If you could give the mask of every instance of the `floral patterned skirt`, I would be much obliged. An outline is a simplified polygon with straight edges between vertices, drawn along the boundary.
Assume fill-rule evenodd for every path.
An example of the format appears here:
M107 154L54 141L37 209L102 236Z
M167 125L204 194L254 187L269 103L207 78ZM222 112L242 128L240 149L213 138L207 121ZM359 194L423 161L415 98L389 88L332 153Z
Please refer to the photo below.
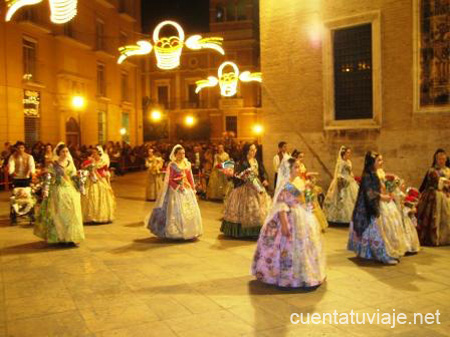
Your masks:
M348 184L344 186L338 186L338 180L334 179L330 185L329 189L324 202L324 211L329 222L349 224L351 222L352 216L356 201L359 187L355 180L352 178L344 181Z
M72 186L57 186L55 185L50 187L49 196L41 203L34 228L34 234L50 243L79 243L85 239L81 208L80 195L78 191Z
M201 215L196 196L192 189L186 189L182 192L178 190L174 190L169 187L162 207L154 208L147 223L147 228L155 235L162 238L189 240L201 236L203 232L202 221Z
M223 222L220 230L227 236L236 237L258 237L261 228L268 214L271 204L271 197L265 192L259 194L250 182L246 184L233 189L226 200L225 205Z
M207 188L207 199L212 200L223 200L227 193L227 189L230 187L227 177L221 172L217 169L213 169L213 170L210 176Z
M86 191L85 195L81 195L81 201L83 216L83 223L109 223L113 221L115 217L116 202L113 190L108 182L104 179L98 179L95 183L90 179L87 180L85 189Z
M325 271L326 264L325 259L325 254L321 228L315 216L309 211L299 205L292 208L288 214L288 218L290 237L283 236L281 232L281 222L277 213L269 220L265 224L261 230L253 260L252 269L252 273L259 280L265 283L276 285L282 287L311 287L320 285L324 280L326 276Z
M402 217L394 202L386 202L380 201L380 216L377 218L372 218L370 224L360 237L353 231L353 223L350 223L350 228L348 244L348 249L355 252L360 257L366 259L371 259L380 261L384 263L388 263L393 260L397 260L401 258L407 250L405 240L405 233L404 231Z

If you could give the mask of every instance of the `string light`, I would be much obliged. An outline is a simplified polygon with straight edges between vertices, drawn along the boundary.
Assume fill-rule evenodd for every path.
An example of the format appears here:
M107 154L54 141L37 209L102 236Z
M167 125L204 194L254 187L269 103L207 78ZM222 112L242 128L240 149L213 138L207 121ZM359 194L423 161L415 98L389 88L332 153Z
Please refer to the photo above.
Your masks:
M198 93L203 89L207 87L214 87L219 84L221 92L221 96L228 97L232 97L237 93L237 89L238 81L246 82L250 82L255 81L261 83L262 81L262 73L258 72L252 73L248 71L245 71L240 74L238 66L234 62L226 61L219 66L218 73L218 78L213 76L209 76L206 80L202 80L196 81L196 93ZM224 69L226 66L233 68L233 71L224 73Z
M72 20L76 16L77 12L77 8L78 0L49 0L51 14L50 19L53 23L58 24L64 24ZM21 8L25 6L38 4L44 1L42 0L5 0L8 8L5 19L6 21L10 21L16 12Z
M169 70L177 68L180 64L180 59L184 46L192 50L208 49L212 49L224 55L225 53L221 46L222 44L223 38L217 37L210 37L204 38L200 35L196 35L189 37L185 42L185 34L183 29L177 22L168 20L162 22L157 25L153 33L153 47L149 41L143 40L138 41L136 45L131 45L120 47L119 50L120 56L117 63L121 64L127 57L135 55L143 55L151 53L152 49L154 49L158 68L165 70ZM166 26L173 26L177 31L178 36L162 37L160 35L160 31Z

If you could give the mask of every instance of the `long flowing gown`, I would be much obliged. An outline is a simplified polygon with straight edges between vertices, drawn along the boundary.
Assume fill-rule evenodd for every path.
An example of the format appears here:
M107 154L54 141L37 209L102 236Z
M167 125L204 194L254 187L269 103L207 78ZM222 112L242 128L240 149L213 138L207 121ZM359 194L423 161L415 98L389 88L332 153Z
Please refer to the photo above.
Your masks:
M109 223L113 221L115 217L116 203L114 192L108 179L109 173L107 164L101 160L99 161L88 160L83 162L81 167L90 173L85 185L85 194L81 196L81 202L83 214L83 219L84 223Z
M355 206L357 196L359 187L352 173L352 165L350 160L343 160L339 158L336 165L335 174L328 190L324 203L324 210L328 222L348 224L351 222L353 210Z
M349 231L348 249L355 252L360 258L377 260L384 263L388 263L400 259L406 251L402 226L402 219L400 214L394 201L386 202L380 200L381 190L381 183L379 178L375 172L364 173L362 179Z
M146 194L146 201L155 201L157 197L161 192L163 185L163 175L161 172L162 167L163 169L164 161L161 157L154 156L146 159L146 167L148 171L147 173Z
M229 155L225 152L219 154L219 153L214 156L214 163L211 175L210 176L207 189L207 199L212 200L224 200L227 193L230 185L228 179L222 171L217 166L230 159Z
M302 188L303 183L299 177L291 182L287 182L282 188L275 201L270 214L261 230L253 260L252 273L262 282L283 287L309 287L321 285L325 278L325 253L321 226L305 202L305 198ZM287 214L289 237L283 236L281 230L280 212L283 211Z
M56 161L49 166L46 178L45 187L48 191L48 197L42 201L36 220L34 230L34 234L50 243L79 243L85 239L83 224L80 196L74 181L76 174L76 170L74 164L70 161L67 167L63 167Z
M425 188L420 197L417 209L418 232L421 245L432 246L446 245L450 244L450 187L446 184L450 179L450 168L445 167L443 168L431 168L428 172L425 184Z
M266 176L263 165L256 160L251 163L246 159L236 166L235 173L238 175L245 172L249 172L246 176L241 179L235 179L234 188L230 193L225 202L224 209L224 216L220 230L224 235L237 238L242 238L246 237L253 238L258 237L261 228L270 209L271 201L270 197L262 186L261 181L264 181Z
M319 202L319 196L322 192L322 188L316 184L316 177L308 177L308 172L305 165L302 162L300 165L300 176L305 182L309 180L313 186L312 190L313 194L313 199L312 203L313 209L313 213L316 217L323 232L328 226L328 222L324 212Z
M154 209L146 220L147 227L154 235L163 238L189 240L201 236L203 232L202 219L195 192L195 186L190 164L186 163L180 166L176 162L171 162L168 168L165 185L157 201Z

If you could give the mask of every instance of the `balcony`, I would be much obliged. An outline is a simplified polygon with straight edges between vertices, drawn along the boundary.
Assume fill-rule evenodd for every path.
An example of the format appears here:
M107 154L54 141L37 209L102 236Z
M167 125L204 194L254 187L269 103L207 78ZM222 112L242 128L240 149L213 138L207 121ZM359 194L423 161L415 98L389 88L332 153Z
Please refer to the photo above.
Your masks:
M110 8L110 9L114 8L114 3L113 5L110 1L106 0L96 0L97 3L105 7L106 8Z

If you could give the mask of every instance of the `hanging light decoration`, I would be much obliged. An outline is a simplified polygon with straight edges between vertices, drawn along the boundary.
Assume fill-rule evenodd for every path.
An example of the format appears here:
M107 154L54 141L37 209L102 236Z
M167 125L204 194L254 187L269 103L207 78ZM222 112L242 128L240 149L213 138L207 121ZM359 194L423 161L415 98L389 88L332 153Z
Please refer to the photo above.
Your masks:
M204 80L200 80L196 82L197 87L195 92L198 93L204 88L211 87L215 87L218 83L221 91L221 96L228 97L232 97L237 93L237 89L238 81L246 82L250 82L254 81L262 83L262 72L257 72L251 73L247 71L240 73L238 67L234 62L226 61L219 66L218 73L218 78L211 76ZM224 72L224 68L228 66L232 68L232 71Z
M77 8L78 0L49 0L50 6L51 16L50 18L53 23L58 24L63 24L68 22L76 16L77 12ZM7 9L5 20L9 22L16 12L24 6L33 5L43 2L45 0L6 0Z
M129 56L150 54L153 48L154 49L158 68L165 70L176 69L180 64L180 59L184 46L192 50L209 49L215 50L224 55L225 53L222 47L221 47L223 39L219 37L210 37L204 38L200 35L194 35L190 37L185 41L185 34L183 29L177 22L171 21L163 21L157 25L153 33L153 46L149 41L143 40L138 41L136 45L132 45L124 46L119 48L120 56L117 63L121 64ZM166 26L173 26L177 31L178 36L162 37L160 35L160 31Z
M77 4L78 0L49 0L50 4L51 16L51 21L56 24L63 24L68 22L76 16L77 12Z

